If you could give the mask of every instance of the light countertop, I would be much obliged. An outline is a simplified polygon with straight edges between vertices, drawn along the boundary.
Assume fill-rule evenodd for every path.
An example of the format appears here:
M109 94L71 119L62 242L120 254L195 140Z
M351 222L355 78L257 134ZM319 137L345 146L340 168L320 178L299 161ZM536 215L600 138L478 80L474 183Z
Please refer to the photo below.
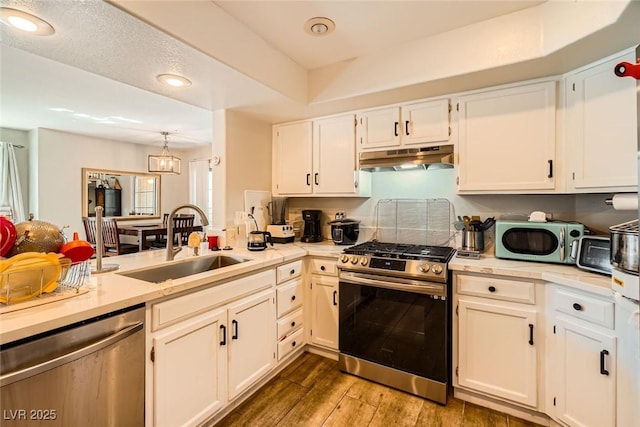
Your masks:
M238 277L306 256L337 257L347 247L336 245L330 240L317 243L278 244L263 251L249 251L244 248L229 251L207 252L202 257L221 254L246 258L250 261L157 284L147 282L123 276L118 273L164 264L165 250L147 251L123 256L103 258L103 264L119 264L119 269L113 272L94 274L86 280L84 286L89 291L80 295L31 308L22 309L0 315L0 345L113 311L163 298L167 296L214 284L220 284ZM452 271L502 275L542 280L582 289L603 295L611 295L610 277L580 270L573 266L558 265L496 259L491 255L483 255L477 260L452 257L449 266ZM186 248L175 256L175 263L190 257Z

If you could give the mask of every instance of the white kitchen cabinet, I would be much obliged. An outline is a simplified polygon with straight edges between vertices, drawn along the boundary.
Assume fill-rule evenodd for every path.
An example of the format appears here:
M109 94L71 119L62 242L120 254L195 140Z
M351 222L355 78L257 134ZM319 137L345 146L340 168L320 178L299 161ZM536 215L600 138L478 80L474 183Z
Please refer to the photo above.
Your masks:
M612 329L614 312L613 303L609 298L602 298L559 286L549 285L547 291L547 300L549 304L549 340L550 346L548 354L548 394L550 401L551 416L571 426L582 427L616 427L615 413L616 403L616 339Z
M277 314L277 336L276 334L278 362L298 349L303 348L305 343L304 330L304 282L302 277L303 263L301 259L278 266L276 270L277 274L276 300Z
M617 63L624 61L635 63L635 51L627 51L626 53L586 67L566 76L566 89L567 107L566 124L567 154L569 178L577 192L598 191L637 191L637 126L636 81L632 78L619 78L614 73L614 68Z
M273 269L190 293L151 304L148 309L150 357L147 362L147 426L197 425L207 419L275 367L275 343L273 338L276 334L275 293L276 274Z
M280 195L308 194L312 193L311 177L313 155L312 148L312 121L307 121L274 126L273 135L273 192Z
M454 357L456 379L453 385L517 403L533 409L537 408L538 386L538 352L543 339L538 331L538 312L535 303L535 283L529 281L509 280L503 277L460 274L456 274L454 282L456 287L456 314L453 319L457 334L457 353Z
M310 283L311 296L310 331L310 343L334 350L338 350L338 277L326 276L314 274L311 278Z
M506 193L553 192L556 184L555 162L556 138L556 81L546 81L490 90L461 96L457 99L458 133L458 185L457 189L459 193Z
M273 368L275 364L275 347L273 339L276 333L274 290L268 290L242 300L230 306L228 310L228 339L229 343L228 368L228 387L230 400L236 397Z
M427 146L431 144L440 144L448 142L450 134L449 114L450 110L450 104L449 99L434 100L419 102L393 107L376 109L364 111L358 114L358 134L359 150L365 151L403 146L418 145Z
M347 196L358 196L369 197L371 190L369 172L359 171L356 156L355 133L355 117L352 113L347 115L318 119L311 121L274 126L273 192L280 195Z
M154 351L153 374L154 378L153 413L154 425L158 427L164 426L195 425L203 421L225 405L227 401L226 375L227 371L227 352L225 332L226 310L220 308L188 320L157 335L153 340Z

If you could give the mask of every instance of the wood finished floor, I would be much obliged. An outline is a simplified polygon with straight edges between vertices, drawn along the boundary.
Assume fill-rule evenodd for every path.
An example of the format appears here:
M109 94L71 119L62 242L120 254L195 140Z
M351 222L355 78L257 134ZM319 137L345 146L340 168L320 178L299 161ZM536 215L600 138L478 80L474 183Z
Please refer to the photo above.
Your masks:
M451 397L445 406L341 372L336 361L309 353L304 353L246 401L219 422L215 427L230 426L295 426L314 427L318 426L355 427L455 426L492 427L531 427L535 424Z

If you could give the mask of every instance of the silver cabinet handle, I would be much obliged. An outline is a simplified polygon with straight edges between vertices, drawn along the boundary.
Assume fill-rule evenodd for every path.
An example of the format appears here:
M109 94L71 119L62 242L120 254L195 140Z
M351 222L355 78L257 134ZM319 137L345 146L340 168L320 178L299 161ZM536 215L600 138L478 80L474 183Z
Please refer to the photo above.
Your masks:
M103 339L76 350L57 357L48 361L17 371L0 376L0 387L7 385L52 369L90 354L107 347L143 329L143 322L139 322L114 333Z

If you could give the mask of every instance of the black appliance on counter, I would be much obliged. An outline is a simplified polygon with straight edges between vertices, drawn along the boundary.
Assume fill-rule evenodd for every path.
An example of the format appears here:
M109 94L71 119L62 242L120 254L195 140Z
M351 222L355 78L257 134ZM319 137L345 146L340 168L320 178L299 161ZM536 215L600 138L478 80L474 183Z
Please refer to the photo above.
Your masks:
M446 405L450 383L451 345L451 331L450 308L451 294L448 263L456 250L450 247L378 242L374 240L345 249L339 259L339 367L343 371L375 381Z
M304 225L303 234L301 238L301 242L310 242L308 243L320 242L322 241L321 224L321 219L322 211L318 210L302 210L302 216L304 221Z
M338 245L353 245L357 242L359 234L359 225L360 221L346 218L332 220L328 223L331 227L331 234L333 242Z

